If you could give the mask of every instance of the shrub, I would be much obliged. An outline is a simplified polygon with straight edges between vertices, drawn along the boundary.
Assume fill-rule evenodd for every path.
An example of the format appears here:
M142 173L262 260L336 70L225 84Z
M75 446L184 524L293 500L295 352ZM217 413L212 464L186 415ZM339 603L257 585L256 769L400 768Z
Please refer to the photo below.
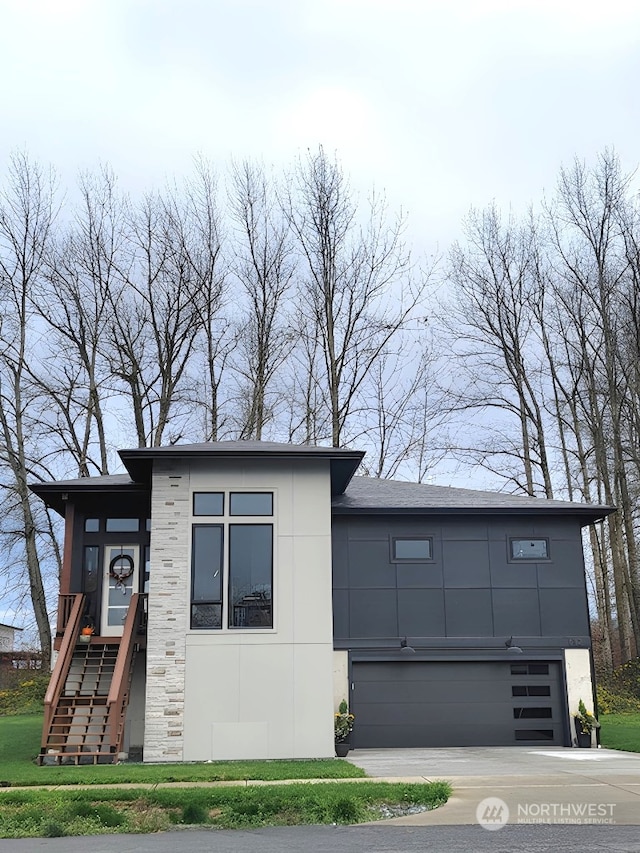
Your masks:
M0 716L23 714L36 712L42 710L43 703L49 680L49 675L42 673L30 673L25 675L24 680L14 687L0 691Z
M188 803L183 807L182 814L182 823L187 824L204 824L208 822L208 814L205 808L201 805L197 803Z
M603 685L599 685L597 689L598 705L599 714L615 714L640 713L640 700L630 696L617 693Z
M42 832L42 836L51 838L58 837L64 837L66 834L65 829L59 824L55 822L48 822L43 828Z

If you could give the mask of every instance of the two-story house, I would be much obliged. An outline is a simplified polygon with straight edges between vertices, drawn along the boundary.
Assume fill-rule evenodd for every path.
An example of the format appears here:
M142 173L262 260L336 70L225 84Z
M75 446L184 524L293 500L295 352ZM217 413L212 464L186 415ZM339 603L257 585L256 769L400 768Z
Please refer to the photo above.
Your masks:
M328 757L334 754L333 712L343 697L356 715L353 746L570 745L574 737L570 715L581 697L591 705L593 685L588 608L581 529L612 511L607 507L353 476L364 454L353 450L246 441L121 450L126 474L33 485L32 490L65 518L64 555L55 646L59 653L47 696L41 762L111 761L128 754L151 762L223 759Z

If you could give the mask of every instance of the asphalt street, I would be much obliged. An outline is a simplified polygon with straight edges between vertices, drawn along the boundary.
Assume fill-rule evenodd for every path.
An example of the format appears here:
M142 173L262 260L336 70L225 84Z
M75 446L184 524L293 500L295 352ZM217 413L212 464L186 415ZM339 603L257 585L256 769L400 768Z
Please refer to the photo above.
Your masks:
M486 853L597 853L640 853L640 829L628 826L506 826L497 831L487 831L477 826L451 827L368 826L330 827L325 826L264 828L253 831L186 831L145 835L119 835L45 839L0 840L0 853L128 853L270 853L391 853Z

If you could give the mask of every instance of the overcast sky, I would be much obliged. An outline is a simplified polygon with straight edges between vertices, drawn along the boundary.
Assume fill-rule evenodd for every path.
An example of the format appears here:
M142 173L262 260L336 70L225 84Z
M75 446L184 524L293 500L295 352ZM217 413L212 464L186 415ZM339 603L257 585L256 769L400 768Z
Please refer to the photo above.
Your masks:
M269 0L0 0L0 171L3 175L10 150L23 147L40 161L54 163L67 186L79 171L109 161L124 187L134 192L190 171L193 156L201 153L223 168L231 157L252 156L280 166L318 144L337 152L355 188L363 191L372 184L386 191L391 207L408 210L411 238L417 252L445 251L470 206L496 202L519 210L553 190L558 168L576 155L589 161L606 146L615 146L627 171L640 162L640 0Z
M639 162L640 4L637 0L554 0L176 0L0 0L0 166L14 147L25 147L35 158L54 163L67 184L78 170L110 161L125 188L140 189L187 172L197 152L223 165L233 156L255 156L280 165L318 143L337 153L356 188L384 187L393 208L406 208L416 249L446 249L468 207L492 201L519 209L553 188L559 165L577 155L590 161L605 145L616 147L627 170Z

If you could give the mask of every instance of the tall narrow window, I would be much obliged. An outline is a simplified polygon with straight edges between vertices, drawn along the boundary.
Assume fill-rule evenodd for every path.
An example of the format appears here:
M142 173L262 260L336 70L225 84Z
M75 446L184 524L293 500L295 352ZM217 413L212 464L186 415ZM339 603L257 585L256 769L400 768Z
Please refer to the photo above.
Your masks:
M191 626L191 628L222 628L222 579L223 557L223 525L193 525L192 558Z
M84 572L83 591L86 593L91 593L96 591L97 587L99 564L99 546L85 546L84 552L85 556L84 561Z
M230 524L229 529L229 628L271 628L273 624L272 589L273 575L273 525L249 524Z

